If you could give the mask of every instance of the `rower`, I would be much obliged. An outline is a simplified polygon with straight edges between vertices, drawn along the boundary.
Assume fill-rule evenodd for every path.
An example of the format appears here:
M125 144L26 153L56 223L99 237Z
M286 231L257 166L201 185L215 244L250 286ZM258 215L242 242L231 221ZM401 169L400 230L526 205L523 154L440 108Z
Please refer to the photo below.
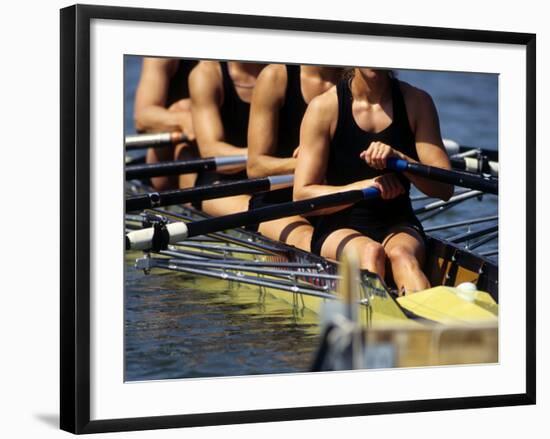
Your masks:
M182 132L188 140L170 148L148 148L146 158L147 163L154 163L173 160L184 160L196 157L196 149L194 145L194 134L191 115L188 85L188 76L197 61L169 58L154 58L144 57L142 64L141 76L136 91L134 111L135 124L137 131L141 133L168 132ZM193 185L195 178L193 174L183 176L157 177L151 179L153 187L158 190L165 190L177 187L189 187Z
M326 67L272 64L265 68L259 76L253 93L248 134L248 154L247 173L249 178L257 178L283 174L292 174L295 168L299 147L300 126L308 103L315 97L323 93L336 84L342 73L342 69ZM260 233L272 239L282 241L309 252L313 228L303 216L293 216L260 224L258 229ZM256 194L251 197L250 208L255 208L270 204L292 200L292 188Z
M251 99L256 80L265 65L253 63L202 61L197 66L190 75L189 84L192 103L192 114L199 152L202 157L246 156L247 134ZM217 216L248 210L249 195L241 195L202 202L201 209L212 215ZM215 172L206 172L199 174L196 185L201 186L209 185L224 181L246 179L245 164L240 164Z
M442 143L437 112L430 96L425 92L395 78L391 71L366 68L355 68L347 71L337 86L313 100L307 109L301 129L300 152L295 174L294 199L304 199L337 192L374 186L381 190L381 198L362 201L352 206L342 206L319 211L322 215L315 228L311 246L313 252L332 259L339 259L345 248L353 249L360 255L361 267L385 277L387 263L399 292L408 293L430 288L429 282L421 268L425 258L425 237L422 226L413 212L409 192L411 181L420 190L431 197L447 200L453 195L453 185L431 181L407 172L397 175L386 170L386 159L394 157L450 170L450 163Z

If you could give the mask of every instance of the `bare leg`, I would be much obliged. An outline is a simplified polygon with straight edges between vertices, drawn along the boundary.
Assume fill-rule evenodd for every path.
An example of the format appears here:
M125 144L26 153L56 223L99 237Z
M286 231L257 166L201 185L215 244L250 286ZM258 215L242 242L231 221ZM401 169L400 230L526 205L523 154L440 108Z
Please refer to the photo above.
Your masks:
M175 147L163 148L150 148L147 150L146 163L155 163L179 159L183 160L195 158L191 153L192 150L187 148L189 143L183 143ZM181 123L182 130L191 142L195 141L195 137L192 125L191 110L191 103L190 99L183 99L172 104L168 109L170 112L177 113ZM178 188L178 183L181 184L183 179L184 186L179 187L192 187L196 178L195 174L181 176L179 179L178 176L164 176L151 178L152 185L155 189L160 191Z
M173 160L174 152L174 147L166 147L164 148L148 148L146 156L146 163L155 163ZM155 177L151 178L151 183L154 189L161 191L173 189L177 186L177 176L162 176L160 177Z
M421 268L424 262L425 256L424 242L417 231L409 227L395 228L389 236L384 240L384 248L390 262L393 275L394 281L399 291L405 291L405 293L412 293L430 288L430 283Z
M228 197L210 200L206 200L202 202L202 210L212 216L220 216L240 212L247 211L249 203L250 196L246 195L237 195L239 196Z
M310 247L313 228L307 220L300 216L292 216L294 217L283 218L266 222L260 224L259 231L261 234L274 240L278 240L306 251L310 251Z
M194 144L186 143L177 144L174 151L174 160L191 160L198 159L199 155L196 147ZM181 189L194 187L197 177L196 172L191 174L185 174L179 175L178 180L178 185Z
M356 251L360 258L360 262L361 268L377 274L383 279L385 275L385 262L386 256L383 246L379 243L363 235L352 229L339 229L329 235L323 244L321 251L321 256L332 259L339 259L344 249L352 248Z

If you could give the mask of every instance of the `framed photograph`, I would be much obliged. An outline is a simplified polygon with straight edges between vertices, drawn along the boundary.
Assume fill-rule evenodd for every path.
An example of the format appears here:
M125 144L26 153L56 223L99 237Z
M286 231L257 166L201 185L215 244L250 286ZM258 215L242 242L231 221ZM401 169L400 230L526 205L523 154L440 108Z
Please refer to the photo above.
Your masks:
M535 404L535 282L536 38L534 34L196 12L77 5L61 11L61 428L73 434Z

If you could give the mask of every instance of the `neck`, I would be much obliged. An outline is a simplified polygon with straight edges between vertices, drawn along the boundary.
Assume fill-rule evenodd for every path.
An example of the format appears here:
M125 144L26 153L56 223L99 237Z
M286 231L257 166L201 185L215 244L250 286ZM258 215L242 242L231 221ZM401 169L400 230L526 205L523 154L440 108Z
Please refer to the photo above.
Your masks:
M365 100L370 103L375 104L379 104L391 94L390 79L389 74L378 72L372 75L366 75L358 69L356 69L351 85L352 94L354 99L361 100Z
M340 77L342 72L342 68L330 67L322 67L318 66L302 65L300 68L301 72L307 76L316 76L323 81L329 82L336 83Z

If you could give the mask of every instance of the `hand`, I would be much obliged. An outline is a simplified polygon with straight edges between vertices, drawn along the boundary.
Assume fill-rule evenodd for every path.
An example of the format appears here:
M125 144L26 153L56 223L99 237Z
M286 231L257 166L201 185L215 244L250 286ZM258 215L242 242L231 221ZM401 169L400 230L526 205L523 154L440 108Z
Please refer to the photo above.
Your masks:
M381 170L386 168L386 160L391 157L404 158L401 153L395 150L390 146L381 142L376 141L371 143L367 149L360 154L360 158L366 161L367 164L373 168Z
M387 200L395 198L402 194L405 194L405 190L401 182L398 177L394 174L385 174L370 180L367 180L369 183L367 187L375 187L380 190L382 199Z
M299 146L295 148L292 155L292 158L297 158L299 153L300 146Z
M192 117L190 109L190 99L183 99L173 103L167 110L177 114L178 124L182 132L187 138L188 141L195 141L196 138L195 133L193 128Z

